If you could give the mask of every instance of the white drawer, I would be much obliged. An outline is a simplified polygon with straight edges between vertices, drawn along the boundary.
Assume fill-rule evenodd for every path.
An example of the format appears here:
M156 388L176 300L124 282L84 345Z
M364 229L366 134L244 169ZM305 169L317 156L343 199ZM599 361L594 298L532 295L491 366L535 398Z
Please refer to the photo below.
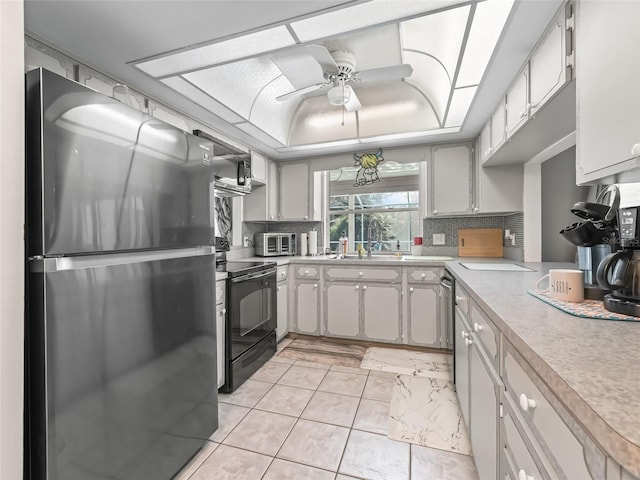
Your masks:
M288 266L280 266L278 267L277 268L277 281L283 281L287 279L288 277Z
M420 267L418 268L408 268L408 281L411 283L439 283L442 275L442 268L430 268Z
M226 287L226 280L216 281L216 305L220 305L225 303Z
M378 268L372 267L367 267L363 268L359 267L329 267L326 271L327 278L330 280L350 280L373 281L377 280L393 282L394 281L401 281L401 269L397 268L388 268L382 267Z
M470 326L480 344L490 358L494 367L499 371L499 359L498 354L499 336L499 332L497 328L486 316L479 308L475 302L470 302L469 317L468 317Z
M555 470L563 473L567 479L601 480L605 479L605 458L601 451L591 442L580 428L572 421L572 427L583 442L572 431L541 390L543 387L548 396L559 406L560 402L543 386L542 382L532 371L529 375L519 362L525 362L520 358L516 358L509 343L505 341L504 368L503 378L506 390L505 394L519 411L521 417L530 429L535 438L551 461ZM567 413L564 418L572 418Z
M295 275L299 278L311 278L315 279L319 278L320 274L320 267L309 265L302 265L296 266Z
M557 477L551 477L544 472L530 453L524 440L516 425L517 420L514 419L509 408L505 408L504 418L502 420L502 457L501 461L505 474L505 478L533 480L546 480L550 478L556 479Z

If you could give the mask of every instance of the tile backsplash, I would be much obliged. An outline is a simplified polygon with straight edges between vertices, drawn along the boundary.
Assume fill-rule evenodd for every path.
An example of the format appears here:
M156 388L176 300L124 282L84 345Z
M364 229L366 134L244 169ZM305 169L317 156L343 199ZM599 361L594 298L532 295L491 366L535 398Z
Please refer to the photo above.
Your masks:
M523 241L524 229L524 215L520 213L502 216L478 216L456 217L436 218L428 217L423 220L423 255L446 255L457 256L458 240L458 229L469 228L497 228L508 229L515 234L516 243L514 247L509 240L504 243L504 257L522 261L524 257L524 245ZM444 234L444 245L433 245L433 234Z

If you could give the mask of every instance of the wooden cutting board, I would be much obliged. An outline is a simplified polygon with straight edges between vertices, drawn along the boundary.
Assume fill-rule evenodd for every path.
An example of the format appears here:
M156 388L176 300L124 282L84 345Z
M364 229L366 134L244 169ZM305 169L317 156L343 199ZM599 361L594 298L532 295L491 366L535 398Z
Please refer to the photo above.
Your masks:
M458 255L461 257L503 257L503 230L500 228L476 228L472 229L458 229Z

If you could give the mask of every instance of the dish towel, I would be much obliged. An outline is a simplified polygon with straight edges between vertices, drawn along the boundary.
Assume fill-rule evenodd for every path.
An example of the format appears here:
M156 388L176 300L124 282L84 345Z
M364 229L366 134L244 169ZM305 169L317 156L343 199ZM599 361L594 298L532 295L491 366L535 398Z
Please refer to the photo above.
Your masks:
M567 302L551 298L548 292L537 290L528 290L527 293L565 312L578 317L607 320L640 322L640 318L608 311L603 307L603 301L586 299L582 302L578 303Z

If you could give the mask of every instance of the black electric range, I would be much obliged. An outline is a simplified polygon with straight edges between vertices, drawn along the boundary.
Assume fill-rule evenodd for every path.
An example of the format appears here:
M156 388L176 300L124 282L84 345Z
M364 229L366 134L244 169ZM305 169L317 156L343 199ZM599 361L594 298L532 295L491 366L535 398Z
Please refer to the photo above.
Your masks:
M266 261L227 261L225 245L216 241L216 272L227 273L226 288L225 347L225 383L220 390L224 392L231 392L236 389L276 353L277 297L276 291L277 275L277 263Z

